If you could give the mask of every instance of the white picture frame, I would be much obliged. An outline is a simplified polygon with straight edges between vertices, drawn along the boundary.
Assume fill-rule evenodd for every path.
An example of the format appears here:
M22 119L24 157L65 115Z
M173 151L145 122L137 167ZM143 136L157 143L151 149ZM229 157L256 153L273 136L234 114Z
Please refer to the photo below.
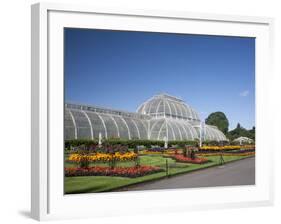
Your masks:
M273 148L270 131L273 120L270 109L273 103L268 97L271 90L273 74L272 70L273 28L274 20L270 18L209 14L185 12L153 11L145 10L103 9L90 6L39 3L32 6L32 124L32 159L31 174L32 178L31 189L31 213L33 218L39 220L45 220L67 218L96 217L161 212L178 212L193 209L198 209L271 205L273 201ZM63 27L98 28L109 29L202 34L213 35L248 36L256 38L256 180L256 186L226 187L217 187L197 189L186 189L134 192L64 195L63 190L63 63Z

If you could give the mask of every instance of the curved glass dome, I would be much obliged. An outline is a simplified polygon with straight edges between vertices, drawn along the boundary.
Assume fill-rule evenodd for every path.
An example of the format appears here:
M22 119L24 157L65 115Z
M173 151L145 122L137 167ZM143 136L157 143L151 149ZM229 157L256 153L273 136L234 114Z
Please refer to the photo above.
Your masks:
M155 118L159 118L163 117L180 119L194 121L200 121L199 115L198 114L193 108L188 105L182 100L178 98L165 94L159 94L161 95L156 95L142 104L137 110L137 114L138 113L149 115Z
M187 121L168 118L162 118L158 119L154 119L150 120L149 125L149 139L154 140L164 140L165 136L169 141L172 140L190 140L199 139L198 133L196 131Z

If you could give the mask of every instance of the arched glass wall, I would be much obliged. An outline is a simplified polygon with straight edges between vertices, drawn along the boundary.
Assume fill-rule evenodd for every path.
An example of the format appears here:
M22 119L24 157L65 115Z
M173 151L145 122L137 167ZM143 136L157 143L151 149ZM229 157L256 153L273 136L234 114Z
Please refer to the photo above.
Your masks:
M159 119L151 119L150 124L149 139L156 140L164 140L164 137L167 137L168 140L190 140L199 139L199 137L195 129L187 122L183 120L179 120L167 118L163 118Z
M226 141L227 139L225 135L218 129L214 126L204 124L202 128L202 140L205 141ZM195 128L198 135L200 136L200 125L197 125Z
M97 112L65 108L65 139L98 139L100 132L104 138L111 138L134 139L147 139L148 121L132 117L127 117L108 114L97 113Z

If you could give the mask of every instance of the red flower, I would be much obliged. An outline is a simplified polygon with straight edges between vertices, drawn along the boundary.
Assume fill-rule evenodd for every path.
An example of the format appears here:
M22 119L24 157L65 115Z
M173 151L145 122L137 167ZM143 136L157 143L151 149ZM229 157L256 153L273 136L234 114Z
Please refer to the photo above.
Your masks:
M192 159L188 157L184 157L183 155L171 155L173 156L169 156L174 159L178 162L183 162L195 164L202 164L208 162L208 159L202 158L198 158Z
M162 169L158 167L146 166L141 166L137 167L116 167L112 169L109 167L93 167L85 169L83 168L65 168L65 176L114 176L133 177L137 177L142 176L153 173L163 171Z

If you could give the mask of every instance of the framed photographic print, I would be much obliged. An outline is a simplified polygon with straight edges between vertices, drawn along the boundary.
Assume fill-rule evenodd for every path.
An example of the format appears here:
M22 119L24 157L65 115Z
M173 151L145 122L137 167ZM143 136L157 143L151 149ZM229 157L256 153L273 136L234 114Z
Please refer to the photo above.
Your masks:
M270 132L272 101L268 100L272 74L271 58L273 20L269 18L158 11L109 9L98 9L94 7L40 3L32 6L32 197L32 217L39 220L63 218L92 217L141 213L182 211L196 209L269 205L273 202L272 146Z

